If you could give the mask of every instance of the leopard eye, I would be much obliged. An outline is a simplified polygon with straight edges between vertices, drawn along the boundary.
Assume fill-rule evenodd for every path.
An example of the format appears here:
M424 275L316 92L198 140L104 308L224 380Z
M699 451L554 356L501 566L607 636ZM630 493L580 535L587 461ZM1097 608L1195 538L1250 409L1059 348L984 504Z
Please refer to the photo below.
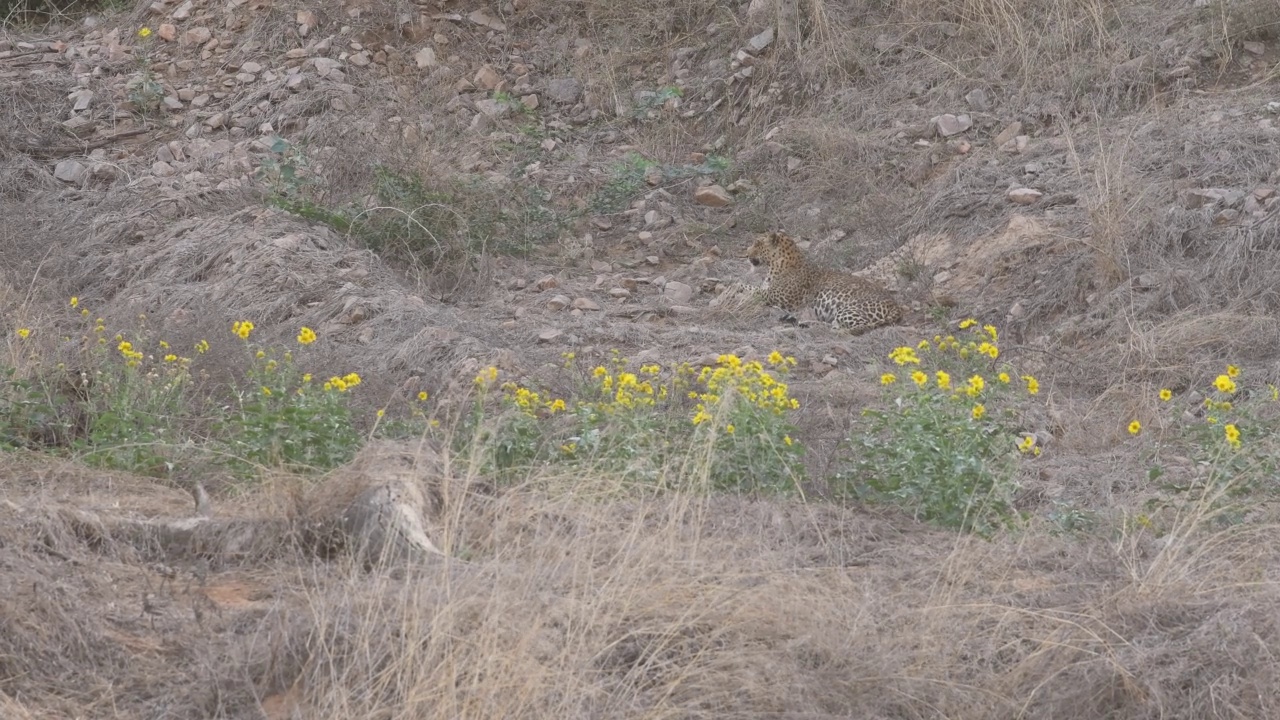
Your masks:
M753 266L758 266L761 264L761 260L756 257L752 257L748 259Z

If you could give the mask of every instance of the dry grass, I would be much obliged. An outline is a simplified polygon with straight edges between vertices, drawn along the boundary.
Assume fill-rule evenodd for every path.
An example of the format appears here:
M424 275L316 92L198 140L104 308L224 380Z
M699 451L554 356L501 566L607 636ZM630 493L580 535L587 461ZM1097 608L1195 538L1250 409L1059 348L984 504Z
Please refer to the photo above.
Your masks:
M1034 499L1032 528L988 544L926 528L905 517L811 502L647 492L603 474L534 470L521 486L497 491L475 477L449 498L437 542L453 556L437 566L364 569L297 556L170 558L68 519L67 508L148 516L189 513L185 492L41 458L9 455L0 476L0 715L7 717L431 718L486 717L1241 718L1280 716L1276 658L1275 508L1258 501L1245 524L1225 529L1210 497L1158 516L1159 538L1131 515L1153 492L1117 418L1155 418L1153 389L1198 387L1229 359L1259 378L1279 372L1278 223L1216 223L1210 209L1185 210L1175 200L1186 186L1249 189L1275 180L1280 157L1273 135L1249 123L1204 121L1232 102L1252 113L1267 89L1241 80L1239 42L1277 37L1276 4L1262 0L1167 10L1139 0L970 0L779 4L774 20L798 9L798 35L782 37L713 113L633 118L634 91L666 84L675 49L697 46L681 110L721 82L703 70L756 32L735 9L711 0L537 2L506 21L520 43L552 26L558 37L518 49L548 77L578 76L602 115L545 157L543 182L560 212L591 196L620 143L669 166L723 137L732 172L760 189L720 216L679 204L726 252L710 273L730 280L744 234L781 227L812 240L848 232L832 253L856 269L922 232L946 240L964 313L1000 324L1008 356L1042 378L1057 439L1025 487L1099 514L1093 532L1061 535ZM225 336L231 319L253 318L264 341L288 342L302 323L322 331L319 363L359 369L376 404L410 382L436 393L491 361L519 379L547 374L565 348L536 342L538 329L561 324L582 352L653 352L665 363L741 346L799 348L806 362L837 355L840 373L794 378L815 477L876 389L867 383L889 348L921 337L904 327L861 338L773 327L774 312L739 300L689 316L633 321L606 312L577 322L538 312L541 300L515 296L531 313L511 329L511 296L492 282L557 272L575 295L587 286L569 261L492 263L485 245L475 265L409 278L340 234L262 206L255 193L144 194L116 185L71 194L50 178L52 163L25 156L26 138L59 143L42 111L65 100L66 78L5 85L0 93L2 322L10 365L30 358L9 332L29 323L50 339L73 330L60 316L73 293L118 325L145 310L174 343ZM530 160L443 108L458 77L514 49L468 23L447 24L459 67L428 82L352 73L349 88L311 88L275 105L263 121L292 121L322 177L324 203L367 205L373 162L424 175L437 187L509 172ZM293 44L292 4L255 13L242 36L270 56ZM1193 96L1161 71L1207 45L1218 54L1209 72L1227 91ZM917 132L936 113L970 111L976 119L967 156ZM297 479L280 478L218 511L288 515ZM507 186L490 186L447 203L464 220L442 244L476 236L472 222ZM394 23L389 6L355 19L320 6L321 23L377 33ZM1003 192L1017 182L1072 201L1051 207L1012 208ZM984 146L1014 118L1032 140L1025 155ZM711 459L695 456L668 472L690 486ZM610 261L634 251L629 234L596 246ZM414 144L390 117L430 119ZM991 105L975 111L963 97L979 88ZM156 563L178 569L172 583Z
M247 570L215 556L203 581L188 581L194 559L167 559L180 576L167 587L147 562L147 550L79 536L40 495L44 484L75 471L34 463L7 473L0 486L25 511L1 503L5 633L0 634L3 696L16 713L76 712L83 717L131 717L161 702L174 714L236 718L287 717L290 707L307 717L884 717L1023 718L1092 717L1173 718L1260 717L1277 706L1270 679L1277 667L1264 651L1280 629L1263 609L1280 598L1264 570L1277 558L1259 538L1270 526L1206 533L1212 514L1203 502L1177 518L1159 542L1142 532L1122 534L1116 542L1047 535L1042 529L988 544L828 506L673 494L655 496L622 490L605 477L576 478L586 493L544 492L563 483L553 476L534 476L528 489L463 497L445 543L462 557L437 566L361 571L340 561L317 567L300 558ZM159 508L155 491L121 477L111 494L119 502ZM75 675L82 691L68 698L63 690ZM271 503L271 490L245 503Z

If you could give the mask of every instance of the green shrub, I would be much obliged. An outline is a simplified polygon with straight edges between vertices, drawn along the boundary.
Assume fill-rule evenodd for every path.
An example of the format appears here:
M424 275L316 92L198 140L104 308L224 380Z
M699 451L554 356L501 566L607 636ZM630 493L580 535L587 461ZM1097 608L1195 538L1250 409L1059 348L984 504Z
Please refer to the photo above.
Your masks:
M995 369L999 352L995 327L978 328L973 320L965 320L960 327L971 331L966 343L949 336L921 342L917 348L899 347L889 356L908 376L886 373L881 378L886 408L866 410L850 441L858 454L850 470L840 475L836 485L842 493L871 502L896 505L924 520L989 536L1000 529L1014 526L1020 518L1012 503L1018 486L1015 478L1020 454L1038 455L1034 434L1016 440L1018 395L1038 393L1038 382L1031 376L1018 377L1007 368Z

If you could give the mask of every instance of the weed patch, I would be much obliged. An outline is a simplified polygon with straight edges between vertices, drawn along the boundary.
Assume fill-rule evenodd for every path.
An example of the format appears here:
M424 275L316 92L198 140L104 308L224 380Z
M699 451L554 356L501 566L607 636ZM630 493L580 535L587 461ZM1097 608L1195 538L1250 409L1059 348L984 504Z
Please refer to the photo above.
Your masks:
M1010 367L995 365L999 357L998 332L994 326L979 327L972 319L959 323L969 333L965 341L950 335L920 342L917 348L899 347L889 356L905 377L891 372L881 376L887 408L864 410L863 422L850 440L858 454L851 470L841 475L838 485L842 493L866 501L897 505L924 520L986 536L1016 524L1020 517L1013 504L1019 455L1040 455L1033 433L1017 439L1016 432L1020 396L1039 393L1038 380L1028 375L1019 377Z

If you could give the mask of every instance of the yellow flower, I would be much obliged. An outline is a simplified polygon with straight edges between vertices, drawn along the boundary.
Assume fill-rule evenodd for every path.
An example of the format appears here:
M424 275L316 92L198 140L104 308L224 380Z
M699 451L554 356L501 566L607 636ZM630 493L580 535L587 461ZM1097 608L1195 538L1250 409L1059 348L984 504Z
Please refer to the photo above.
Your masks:
M891 373L886 373L881 376L881 385L887 386L893 384L897 379L895 375Z
M277 367L277 362L273 359L268 361L265 365L265 370L269 372L274 371Z
M734 434L735 432L735 426L732 424L728 424L725 429L728 434Z
M998 341L998 333L996 328L992 325L983 325L983 329L990 335L992 342Z
M553 413L566 410L566 405L563 399L557 399L548 404L548 409Z
M1232 378L1235 378L1239 376L1241 371L1237 366L1231 365L1227 365L1227 375Z
M1036 443L1036 436L1028 434L1018 445L1019 451L1024 453L1032 451Z
M967 318L959 323L959 329L966 329L972 326L977 324L976 320L972 318Z
M597 366L593 371L593 377L600 378L605 376L608 374L608 370L602 366Z
M258 350L255 354L256 359L261 359L265 358L266 353L262 350Z
M945 390L951 388L951 379L949 374L944 371L937 371L936 375L939 388Z
M890 359L900 366L910 363L920 364L920 361L916 354L915 349L909 347L903 346L894 349L889 355Z
M1214 382L1216 389L1224 393L1230 394L1235 392L1237 388L1235 382L1227 375L1219 375Z
M305 383L310 383L312 379L312 375L309 373L305 373L302 377L302 381L305 385Z
M178 358L173 354L168 354L163 357L166 362L176 362Z
M80 312L81 316L84 317L88 317L90 313L89 312L87 308L82 308Z
M918 369L917 371L913 372L911 378L920 387L924 387L928 381L928 375Z
M968 391L971 396L975 396L985 388L985 381L983 377L979 375L973 375L968 382Z
M1001 372L997 377L998 377L999 382L1007 384L1011 381L1009 374L1005 372Z
M417 395L418 400L425 402L429 397L427 391L420 391Z
M266 396L270 397L272 394L271 390L268 387L264 386L262 388L262 393Z
M143 27L137 31L138 36L142 38L146 38L150 36L152 32L149 27Z
M985 409L984 405L979 403L974 405L972 409L972 416L974 420L982 418L985 413Z
M767 359L770 365L780 365L786 361L783 355L779 352L775 350L769 355Z
M383 418L385 415L385 408L381 408L376 411L376 416L379 418Z
M168 342L161 340L158 344L161 349L169 349L170 347L169 343L166 343Z
M342 378L348 386L353 387L360 384L362 381L358 374L352 372ZM493 371L491 378L496 377L496 369L491 368Z
M1022 378L1027 384L1027 390L1030 395L1036 395L1039 391L1039 385L1037 380L1033 376L1027 375L1022 376Z
M1141 423L1137 420L1133 420L1128 426L1128 432L1132 435L1138 435L1141 431Z
M916 348L922 350L930 348L930 344L928 340L921 340L918 344Z
M1239 449L1241 444L1240 437L1240 433L1237 427L1233 424L1225 424L1224 429L1225 437L1229 445L1234 449Z
M79 298L73 295L70 299L70 307L74 308L78 307L79 303Z
M1165 388L1159 391L1159 396L1160 400L1165 401L1169 401L1172 397L1172 393L1170 389Z
M199 354L203 354L209 350L209 343L205 340L201 340L194 346Z
M29 338L31 331L27 328L19 328L17 331L18 336L23 339Z
M297 339L298 343L304 345L308 345L315 342L317 336L313 330L305 326L300 329Z
M789 435L785 435L783 439L785 445L790 446L794 445L793 444L793 440Z
M248 339L252 331L255 327L253 323L249 321L236 321L233 325L233 333L237 335L242 339Z
M1268 388L1270 389L1271 393L1271 400L1274 401L1280 400L1280 388L1274 385L1268 384Z

